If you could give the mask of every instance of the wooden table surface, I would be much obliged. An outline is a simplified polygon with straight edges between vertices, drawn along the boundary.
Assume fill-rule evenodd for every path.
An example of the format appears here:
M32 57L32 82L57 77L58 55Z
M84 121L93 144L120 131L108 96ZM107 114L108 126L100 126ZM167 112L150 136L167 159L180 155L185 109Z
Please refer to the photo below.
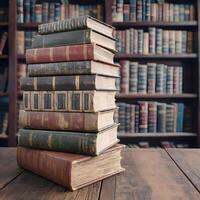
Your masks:
M126 170L126 171L118 175L109 178L74 192L70 192L59 186L45 179L31 173L23 170L18 167L15 159L16 149L12 148L0 148L0 200L200 200L200 150L196 149L127 149L123 152L123 158L122 163Z

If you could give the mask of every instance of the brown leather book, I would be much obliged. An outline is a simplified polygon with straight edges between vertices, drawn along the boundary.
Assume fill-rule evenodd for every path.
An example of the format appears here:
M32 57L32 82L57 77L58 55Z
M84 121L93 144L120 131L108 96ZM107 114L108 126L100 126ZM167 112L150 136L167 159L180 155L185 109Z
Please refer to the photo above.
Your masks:
M43 48L28 49L26 52L26 60L27 64L36 63L51 63L55 62L72 61L92 60L101 61L107 63L114 64L113 60L114 56L114 53L99 46L93 43L92 44L72 45L55 47Z
M20 110L19 113L19 119L20 127L27 128L37 129L52 130L67 130L78 131L97 132L107 127L112 125L114 122L113 118L115 110L110 110L101 112L93 113L89 113L67 112L46 112L28 111Z
M19 166L41 176L42 176L67 188L73 191L103 179L113 175L119 173L124 170L121 166L121 151L124 146L118 144L108 150L102 154L98 156L94 157L75 154L58 152L54 152L38 150L18 147L17 152L17 161Z

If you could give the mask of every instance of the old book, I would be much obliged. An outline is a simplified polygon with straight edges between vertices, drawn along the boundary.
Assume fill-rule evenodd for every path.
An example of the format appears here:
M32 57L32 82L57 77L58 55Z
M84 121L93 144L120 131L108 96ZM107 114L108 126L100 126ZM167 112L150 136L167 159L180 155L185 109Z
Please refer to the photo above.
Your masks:
M182 103L178 103L177 106L177 122L176 131L179 132L183 132L183 124L184 110L184 104Z
M148 132L153 133L157 132L157 102L148 102Z
M130 21L131 21L135 22L136 20L136 1L138 0L130 0Z
M64 46L54 47L44 48L28 49L26 52L26 60L27 64L40 63L57 62L72 61L76 61L93 60L105 62L111 64L113 64L114 53L103 48L93 43L91 44L74 45Z
M126 29L125 32L125 53L130 54L130 45L131 47L130 40L130 29Z
M80 16L82 17L78 17L67 19L61 20L61 21L44 24L42 24L38 26L38 30L39 34L46 34L58 32L73 30L89 28L94 30L107 36L112 37L114 28L113 27L98 20L89 16Z
M164 93L164 72L165 74L164 70L165 66L164 64L157 64L156 69L156 92L159 93Z
M129 72L130 62L127 60L122 60L121 62L120 60L121 69L120 67L120 72L121 76L119 77L121 77L120 82L120 92L123 93L128 93L129 91Z
M174 80L173 74L174 76L174 67L168 66L167 69L167 74L166 89L166 93L171 94L173 94L173 90Z
M113 119L114 113L115 110L111 110L100 112L94 113L90 113L68 112L46 112L28 111L20 110L19 113L19 122L21 127L24 128L38 129L51 130L83 131L92 132L97 132L107 127L112 125L114 123Z
M32 45L32 48L36 48L51 47L60 46L77 44L94 43L111 50L114 51L116 51L115 44L115 40L112 38L107 37L90 29L86 29L84 30L77 30L65 32L60 32L52 34L44 35L38 35L34 37Z
M174 114L175 116L174 109L174 105L168 105L167 103L166 108L166 132L170 132L172 133L177 131L175 130L174 129L175 122L174 119Z
M121 156L120 156L123 145L116 145L97 157L93 157L82 155L67 153L46 151L42 151L28 148L18 147L17 152L17 159L18 165L25 169L29 170L35 173L59 184L71 190L76 190L83 187L118 173L124 170L121 166ZM43 166L42 168L38 166Z
M146 31L143 35L143 54L149 54L149 33L146 33Z
M130 133L130 121L131 109L131 105L129 104L125 104L125 132Z
M162 44L163 40L163 30L159 28L157 29L156 30L156 53L158 54L162 54L163 50L163 42Z
M118 142L117 135L117 126L116 124L101 131L96 133L86 132L81 132L53 131L26 129L19 129L18 145L31 148L49 150L55 151L68 152L93 156L98 155L104 151Z
M140 110L139 106L140 105L135 105L135 133L139 133L139 108Z
M21 79L21 89L25 91L55 91L74 90L116 90L115 82L115 78L113 77L108 77L96 75L75 75L73 76L57 76L37 77L26 77Z
M17 31L17 52L19 55L23 55L24 53L25 46L24 39L25 41L24 31Z
M129 72L130 70L129 77L129 91L133 93L137 93L138 85L138 63L136 62L130 62L130 67Z
M83 91L27 91L23 92L23 94L24 110L47 111L58 111L81 112L96 112L105 110L114 109L115 107L115 91L93 91L95 90L89 91L85 90Z
M8 34L7 32L3 32L0 37L0 55L4 54L3 53L4 48L7 40Z
M164 30L162 31L163 33L162 40L163 38L162 45L163 45L162 48L163 52L161 53L165 54L169 54L169 31L168 30Z
M147 133L148 131L148 102L144 101L140 101L139 103L138 101L139 107L139 132L142 133Z
M132 105L131 103L130 108L130 133L134 133L135 131L135 105Z
M147 63L147 93L152 94L156 93L155 92L156 82L156 63Z
M156 39L156 29L154 27L150 27L149 30L149 53L151 54L155 54L156 50L156 43L155 45Z
M120 124L118 128L118 131L121 132L125 132L125 121L126 109L125 105L126 107L126 104L122 102L118 102L117 105L119 107L118 112L118 118L119 116L118 120Z
M141 64L139 64L138 67L138 93L140 93L145 94L147 91L147 65Z
M166 104L164 103L158 103L157 106L157 132L164 132L162 133L166 132Z
M130 13L130 4L125 4L127 3L123 4L123 21L129 22L127 21L131 20L129 19Z
M105 63L93 61L75 61L73 62L64 62L54 63L34 64L29 64L28 67L28 72L29 76L42 76L71 75L91 74L96 74L114 77L118 77L119 75L119 65L110 65Z

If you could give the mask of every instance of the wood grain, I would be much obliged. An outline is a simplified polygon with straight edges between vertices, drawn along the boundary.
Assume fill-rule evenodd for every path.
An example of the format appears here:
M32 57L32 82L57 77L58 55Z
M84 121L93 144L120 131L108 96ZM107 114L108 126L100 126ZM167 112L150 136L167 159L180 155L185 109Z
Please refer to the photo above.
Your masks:
M173 159L177 165L183 172L188 178L195 186L198 190L200 193L200 150L198 149L166 149L166 150L170 155Z
M132 150L128 149L123 153L123 165L126 169L126 171L116 177L116 185L115 200L128 200L132 199L147 200L149 199L154 200L178 200L176 199L186 200L190 199L195 200L200 199L200 195L198 192L184 175L177 167L176 165L167 154L164 150L154 149L146 149L148 150L140 149L136 149Z
M18 167L16 161L16 149L14 148L0 148L0 190L4 187L11 181L17 177L23 170Z

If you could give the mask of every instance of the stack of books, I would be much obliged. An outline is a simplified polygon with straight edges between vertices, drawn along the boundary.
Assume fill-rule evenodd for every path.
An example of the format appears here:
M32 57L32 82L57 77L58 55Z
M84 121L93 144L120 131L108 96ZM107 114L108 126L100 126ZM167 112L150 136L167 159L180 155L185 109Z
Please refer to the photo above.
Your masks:
M39 34L34 38L32 49L26 50L26 59L28 66L28 71L29 77L21 79L21 87L23 94L24 109L20 111L20 123L23 128L19 130L19 136L17 156L18 164L22 167L47 178L64 186L72 190L77 189L122 171L120 153L122 149L123 145L118 145L117 132L118 125L114 122L114 113L116 109L115 100L115 95L116 91L115 80L119 73L119 66L113 63L113 59L115 52L115 41L113 38L113 28L103 23L88 16L78 17L48 24L43 24L39 26Z

